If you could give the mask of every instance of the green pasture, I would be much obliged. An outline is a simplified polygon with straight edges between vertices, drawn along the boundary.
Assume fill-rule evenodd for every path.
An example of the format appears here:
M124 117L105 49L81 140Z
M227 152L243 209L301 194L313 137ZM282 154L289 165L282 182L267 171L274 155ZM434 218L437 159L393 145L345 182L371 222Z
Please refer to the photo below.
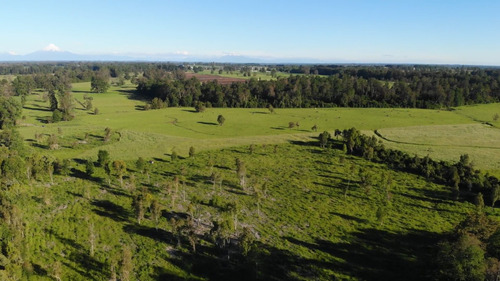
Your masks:
M274 78L272 77L270 72L251 72L251 76L243 76L243 73L242 73L238 71L233 71L232 73L228 73L224 70L220 75L218 71L214 71L214 73L211 72L211 70L203 70L205 71L198 72L198 74L211 75L215 75L223 77L234 78L247 79L254 78L260 80L272 80L281 77L289 77L291 73L281 72L276 72L276 77ZM297 74L292 74L295 75Z
M74 83L73 90L75 99L82 102L85 94L93 97L93 106L99 109L99 114L95 115L90 111L85 111L82 106L75 101L75 117L73 121L48 124L42 122L52 114L48 109L48 102L43 102L43 92L30 96L23 111L20 130L25 139L34 139L35 134L59 134L61 140L69 144L82 139L86 133L103 136L106 126L121 134L120 140L111 144L66 146L51 153L59 157L87 157L96 154L97 150L104 148L117 152L112 155L119 158L132 159L141 156L152 156L169 153L174 149L181 155L186 155L190 146L194 146L197 150L213 149L233 146L266 143L281 143L316 136L321 132L354 127L359 129L372 131L378 129L421 125L470 124L475 122L468 117L449 111L412 109L369 108L365 109L341 108L277 109L272 114L265 108L208 108L204 113L197 113L191 108L171 108L145 111L141 110L145 102L134 98L132 85L128 84L122 87L112 87L107 94L89 94L90 83ZM224 116L226 120L223 126L219 126L216 121L219 114ZM299 127L289 128L289 122L298 123ZM317 133L312 131L314 124L318 129Z
M429 155L433 158L442 160L455 162L459 159L460 155L467 153L477 168L484 170L500 171L500 129L484 124L476 123L474 124L442 125L422 126L412 126L396 128L385 128L377 131L383 142L388 147L405 151L421 156Z

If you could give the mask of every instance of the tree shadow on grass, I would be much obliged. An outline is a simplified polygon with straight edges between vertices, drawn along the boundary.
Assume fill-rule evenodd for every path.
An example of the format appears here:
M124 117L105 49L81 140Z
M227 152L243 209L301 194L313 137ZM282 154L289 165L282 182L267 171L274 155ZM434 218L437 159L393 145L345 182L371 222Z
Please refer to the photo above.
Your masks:
M331 269L340 273L365 280L427 280L431 277L432 269L430 262L433 258L434 247L441 237L437 234L425 231L413 231L404 234L388 232L383 230L373 229L365 229L354 233L349 242L343 242L335 243L317 238L314 243L305 242L292 238L285 238L290 242L310 249L320 251L329 255L334 258L329 264Z
M175 239L174 235L171 233L164 230L160 228L156 229L156 228L145 226L134 223L132 224L127 224L123 226L123 230L128 233L131 233L139 235L150 238L156 241L156 242L173 243Z
M24 106L23 109L31 110L36 111L48 112L52 112L53 111L49 108L45 107L34 107Z
M90 204L97 208L93 208L94 213L95 213L101 216L110 218L118 222L124 222L129 220L129 211L121 206L114 203L108 200L95 200Z
M76 267L70 263L66 261L62 262L65 266L71 268L75 271L84 276L90 280L97 280L103 277L103 274L107 276L109 275L108 269L109 267L104 263L99 261L92 257L87 253L87 249L82 246L82 245L71 239L66 238L51 230L46 230L49 234L57 239L66 246L71 248L70 255L65 259L73 262L80 266Z
M212 122L207 122L199 121L196 123L200 124L207 125L217 126L219 124Z

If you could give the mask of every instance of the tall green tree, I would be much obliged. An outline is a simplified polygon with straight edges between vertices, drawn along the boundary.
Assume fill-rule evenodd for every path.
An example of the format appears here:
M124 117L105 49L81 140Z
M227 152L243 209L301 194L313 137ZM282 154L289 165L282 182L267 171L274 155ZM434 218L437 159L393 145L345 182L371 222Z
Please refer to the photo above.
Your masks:
M101 70L92 76L91 81L91 92L98 93L106 93L110 86L109 79L109 71Z
M20 103L11 98L0 96L0 129L4 129L6 128L15 126L16 122L16 120L20 117L22 108Z

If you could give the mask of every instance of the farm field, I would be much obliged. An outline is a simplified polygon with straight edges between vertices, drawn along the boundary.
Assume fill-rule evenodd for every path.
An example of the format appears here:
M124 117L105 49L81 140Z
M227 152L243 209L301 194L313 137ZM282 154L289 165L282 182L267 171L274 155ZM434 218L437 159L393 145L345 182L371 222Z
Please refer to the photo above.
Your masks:
M475 124L443 125L421 126L413 126L398 128L386 128L378 130L378 136L383 138L384 144L388 147L406 151L423 157L429 155L437 159L441 159L447 161L456 161L463 153L468 153L475 166L482 170L490 170L496 174L500 171L500 130L484 124L477 123Z
M243 74L238 71L234 71L233 73L228 73L224 71L223 73L219 74L217 73L219 72L214 72L214 74L212 74L210 70L205 70L200 72L197 74L205 75L215 75L223 77L230 78L249 80L249 79L254 78L260 80L269 80L276 79L271 76L271 73L253 72L252 71L251 76L243 76ZM275 77L286 77L290 76L290 73L281 72L277 72ZM296 75L298 74L293 74Z
M96 154L99 149L105 148L124 159L133 159L139 156L153 157L159 154L170 154L173 150L186 157L189 147L194 146L200 151L240 145L283 143L295 140L306 140L326 130L332 132L337 129L357 128L370 135L376 130L384 137L386 146L447 161L456 161L461 154L469 152L478 168L495 172L499 169L498 129L499 121L493 121L492 117L498 109L498 104L494 104L460 107L453 111L391 108L334 108L276 109L272 115L267 109L255 108L210 108L202 113L197 113L191 108L170 108L146 111L140 110L144 102L133 97L131 84L120 87L113 87L107 94L89 94L90 83L75 83L73 87L74 97L81 102L84 95L91 95L93 99L93 106L99 108L99 115L93 115L75 102L76 118L72 121L53 124L45 124L40 122L52 114L46 110L48 103L43 101L40 94L31 95L25 107L20 132L27 139L33 139L35 134L42 132L47 135L62 131L61 140L67 143L69 147L50 152L59 157L70 157L85 158ZM88 146L84 144L69 148L70 144L83 138L86 133L102 135L106 126L121 133L121 140L117 143ZM219 113L227 119L223 126L219 126L216 120ZM288 128L288 122L298 123L300 127ZM318 128L317 133L311 130L315 124ZM488 121L492 126L480 124Z

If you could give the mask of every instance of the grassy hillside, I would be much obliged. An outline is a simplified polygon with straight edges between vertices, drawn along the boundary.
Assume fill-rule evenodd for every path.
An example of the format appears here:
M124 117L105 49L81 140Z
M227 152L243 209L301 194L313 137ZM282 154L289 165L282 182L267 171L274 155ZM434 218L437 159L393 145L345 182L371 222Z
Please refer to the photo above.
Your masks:
M436 243L442 233L448 231L473 208L471 204L452 201L450 188L429 183L416 176L391 170L384 166L349 156L337 150L321 150L314 144L299 142L295 144L256 146L252 154L246 146L196 154L195 158L173 160L159 156L149 167L149 176L136 170L133 160L129 160L123 186L114 174L109 179L101 167L91 176L85 176L84 165L73 162L71 176L56 176L53 183L33 183L4 193L22 208L22 216L25 221L25 250L34 268L24 273L25 279L46 280L56 276L64 280L108 280L114 273L121 274L124 247L132 252L132 280L331 280L335 278L371 280L422 280L432 273L428 263ZM230 221L225 236L236 239L247 228L255 239L254 246L247 256L242 256L239 246L218 249L210 233L214 221ZM183 236L177 246L177 233L171 222L172 217L180 222L192 218L196 253L192 249L187 236ZM145 218L139 224L132 200L138 194L144 197ZM242 188L235 171L236 157L246 164L246 187ZM156 224L151 205L156 200L163 211ZM237 203L231 212L226 206L233 202ZM370 176L369 185L361 179ZM220 175L213 184L213 173ZM176 186L175 176L181 179Z
M10 183L0 193L0 198L13 203L15 207L5 207L12 223L2 225L0 230L11 239L3 241L0 259L0 277L4 280L111 280L129 275L134 280L415 280L428 279L433 273L432 261L437 241L476 207L469 203L451 200L451 188L427 182L422 178L345 154L339 150L320 149L315 138L321 131L355 127L369 134L377 133L387 146L438 159L457 160L460 154L469 153L476 166L494 172L498 164L498 123L484 119L496 111L494 104L459 108L453 111L408 109L346 108L276 109L272 115L267 109L208 108L205 113L197 113L191 108L171 108L143 111L144 102L132 96L133 86L129 84L122 87L112 87L108 94L90 94L100 114L95 115L75 102L75 119L69 122L45 123L51 113L42 91L30 96L24 108L19 130L30 147L41 154L71 159L70 175L57 175L52 179L41 171L37 181ZM123 182L114 168L107 174L104 168L96 167L93 173L87 171L86 162L96 162L98 150L108 150L111 160L125 160ZM90 87L90 83L78 83L73 86L74 98L82 102ZM50 135L57 136L59 148L50 151L47 140ZM147 170L140 170L136 166L137 157L145 158ZM236 158L246 164L243 172L237 173ZM111 128L113 133L109 141L104 142L105 128ZM19 257L15 262L5 263L2 255ZM216 124L219 113L227 119L223 126ZM195 158L186 158L190 147L195 147ZM486 208L489 215L498 216L496 209ZM300 125L289 129L289 121ZM173 151L182 157L174 160ZM315 124L319 132L311 131Z

